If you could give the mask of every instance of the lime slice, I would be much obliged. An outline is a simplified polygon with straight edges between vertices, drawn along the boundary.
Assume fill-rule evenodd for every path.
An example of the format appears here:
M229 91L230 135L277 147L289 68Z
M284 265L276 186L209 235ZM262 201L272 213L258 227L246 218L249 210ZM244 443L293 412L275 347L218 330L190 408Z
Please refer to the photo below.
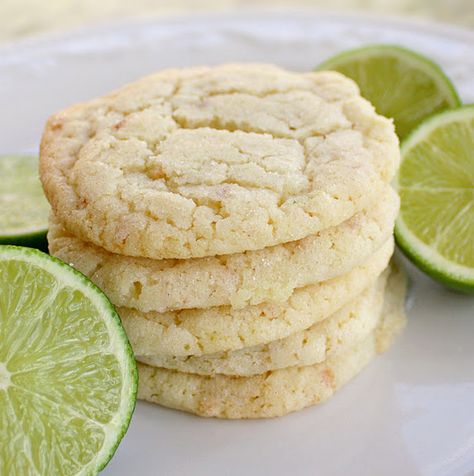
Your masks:
M15 244L36 247L46 250L46 235L49 209L49 205L43 193L38 174L38 161L37 157L21 156L0 156L0 244Z
M398 46L384 45L374 45L362 48L346 51L331 58L319 66L318 70L336 70L353 79L359 86L362 96L369 100L380 114L394 119L397 134L401 140L428 116L446 109L460 106L460 101L457 93L453 85L443 72L440 67L424 56Z
M395 232L399 246L421 269L450 287L463 291L474 292L474 106L467 106L454 110L445 112L433 117L424 123L410 135L402 145L402 162L395 185L401 195L401 209Z
M104 294L84 276L60 261L36 250L12 246L0 246L0 426L1 432L0 475L84 475L95 474L104 467L113 454L128 426L136 402L137 372L131 349L116 312Z

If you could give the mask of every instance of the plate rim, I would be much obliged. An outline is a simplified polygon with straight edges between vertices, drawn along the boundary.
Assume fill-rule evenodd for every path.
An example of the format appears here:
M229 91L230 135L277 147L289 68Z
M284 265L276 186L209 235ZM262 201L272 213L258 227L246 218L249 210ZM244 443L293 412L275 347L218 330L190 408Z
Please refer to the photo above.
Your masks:
M416 29L428 34L447 36L454 40L465 42L474 42L474 31L466 27L435 20L408 16L383 14L371 12L349 10L345 11L327 10L312 8L255 8L247 7L222 11L214 11L154 14L148 15L142 14L129 18L98 21L87 25L63 28L35 33L29 36L18 39L13 39L0 45L0 65L6 63L22 52L29 52L43 48L54 47L59 40L66 42L76 41L91 35L108 35L132 33L134 28L141 27L165 27L170 28L201 23L209 25L214 25L223 22L238 24L246 20L269 22L274 21L317 21L323 18L329 21L337 21L346 23L375 24L403 30L411 30Z

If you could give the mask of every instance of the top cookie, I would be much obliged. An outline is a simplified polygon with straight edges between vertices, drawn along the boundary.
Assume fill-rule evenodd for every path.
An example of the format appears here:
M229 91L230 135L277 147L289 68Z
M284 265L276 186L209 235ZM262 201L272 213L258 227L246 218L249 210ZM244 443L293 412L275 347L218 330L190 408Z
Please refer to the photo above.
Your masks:
M391 121L376 114L372 106L360 96L356 84L336 72L291 73L273 66L252 64L164 71L144 78L102 98L74 106L51 117L46 126L41 145L40 173L46 194L56 214L68 230L79 237L115 253L159 259L198 257L243 252L299 239L342 222L370 204L394 174L399 160L398 141Z

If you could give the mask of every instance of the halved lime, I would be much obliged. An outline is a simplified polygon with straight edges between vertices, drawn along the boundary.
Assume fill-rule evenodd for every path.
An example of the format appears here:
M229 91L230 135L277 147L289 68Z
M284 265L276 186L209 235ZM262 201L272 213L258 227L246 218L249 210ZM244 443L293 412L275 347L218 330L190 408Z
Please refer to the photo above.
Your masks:
M362 96L369 100L381 115L394 119L397 134L401 140L428 116L446 109L460 106L460 100L453 85L443 72L439 66L424 56L402 47L391 45L375 45L346 51L331 58L319 65L317 69L322 70L335 70L353 79L359 86Z
M42 189L38 174L38 161L37 157L9 155L11 156L0 156L0 244L12 244L30 246L46 250L46 236L48 220L49 206Z
M402 250L422 269L436 279L453 288L474 293L474 106L467 106L455 110L444 112L429 119L411 134L402 145L402 162L395 184L401 197L401 209L395 231L397 241Z
M136 402L137 380L136 366L130 346L115 310L103 293L84 276L67 265L37 250L12 246L0 246L0 430L1 434L0 455L0 475L84 475L95 474L104 467L113 454L128 426Z

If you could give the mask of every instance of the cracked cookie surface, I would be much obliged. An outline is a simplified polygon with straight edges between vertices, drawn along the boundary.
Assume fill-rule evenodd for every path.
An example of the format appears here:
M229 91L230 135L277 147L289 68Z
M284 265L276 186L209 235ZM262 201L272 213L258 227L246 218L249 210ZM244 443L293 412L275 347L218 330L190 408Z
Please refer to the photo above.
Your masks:
M111 253L75 237L64 229L55 217L51 217L48 236L50 253L73 266L91 278L108 296L115 305L136 309L142 312L163 312L176 309L205 308L227 305L238 308L267 301L285 302L296 288L327 280L346 273L368 259L391 237L399 203L398 195L387 185L374 204L366 211L362 211L340 224L300 240L246 253L186 260L156 260L128 257Z
M46 126L41 145L40 172L45 191L55 213L67 229L81 238L114 253L158 259L199 257L242 252L300 239L342 222L372 203L393 175L399 161L398 142L391 121L376 114L372 106L360 97L356 84L336 72L291 73L273 66L251 64L163 71L142 79L104 97L74 106L51 117Z

